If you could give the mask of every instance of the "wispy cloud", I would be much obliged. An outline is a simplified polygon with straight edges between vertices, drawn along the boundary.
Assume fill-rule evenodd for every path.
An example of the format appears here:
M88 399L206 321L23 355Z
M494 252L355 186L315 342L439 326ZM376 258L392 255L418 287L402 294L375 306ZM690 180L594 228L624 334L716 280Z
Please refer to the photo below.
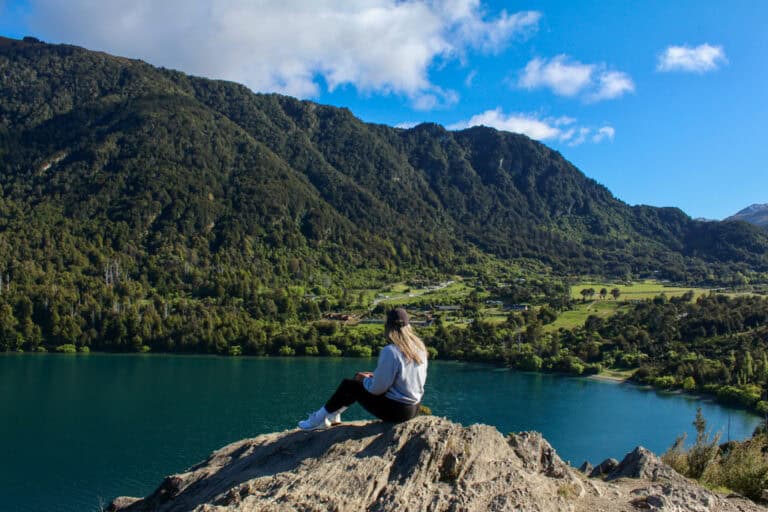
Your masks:
M464 85L467 87L471 87L477 74L477 70L472 70L466 77L464 81Z
M728 62L722 46L713 46L705 43L695 47L685 46L669 46L659 55L657 65L657 71L665 72L674 71L679 71L701 73L717 70L721 64Z
M615 135L615 130L613 127L605 125L607 126L600 127L592 137L592 141L596 143L600 143L604 140L613 140Z
M29 0L29 27L49 40L68 42L132 57L195 74L238 81L258 91L275 91L302 97L318 97L323 87L333 90L349 84L364 93L397 94L410 98L416 108L429 109L455 102L455 92L443 90L430 80L429 73L433 66L454 59L463 59L468 52L494 53L500 51L515 38L536 31L541 14L534 11L488 15L480 0L315 0L309 2L298 0L165 0L161 1L145 0Z
M586 126L579 126L576 119L566 116L556 117L541 117L535 114L523 113L513 113L505 114L500 107L473 116L468 120L455 123L446 127L451 130L459 130L475 126L488 126L500 130L523 134L533 139L544 141L556 141L572 146L577 146L591 139L595 143L599 143L605 140L612 140L615 134L614 128L606 125L596 129Z
M518 82L518 86L529 90L541 88L548 88L558 95L569 97L580 96L586 101L599 101L618 98L629 92L634 92L635 86L630 76L626 73L618 71L609 71L604 63L596 64L587 64L571 59L566 55L559 55L551 59L536 58L530 61L521 73Z
M608 72L603 72L599 74L597 88L587 99L591 101L598 101L617 98L629 92L634 92L635 88L634 84L629 75L623 72L613 71Z

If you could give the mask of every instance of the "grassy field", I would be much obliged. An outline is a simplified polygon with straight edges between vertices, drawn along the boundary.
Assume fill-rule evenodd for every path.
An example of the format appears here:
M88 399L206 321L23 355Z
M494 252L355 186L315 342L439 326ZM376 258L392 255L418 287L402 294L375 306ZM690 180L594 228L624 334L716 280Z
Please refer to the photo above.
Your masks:
M553 323L544 326L544 332L556 331L561 328L570 329L583 325L589 315L595 315L602 318L606 318L612 315L622 308L626 309L628 307L620 302L609 299L602 300L600 299L589 302L576 304L572 310L566 311L559 315Z
M657 281L647 280L648 281L636 282L629 284L623 284L600 282L587 282L574 285L571 289L571 298L582 300L581 291L588 288L595 289L595 298L599 297L600 290L604 288L608 291L607 300L614 300L610 294L612 289L618 288L621 293L618 300L623 301L639 300L650 299L663 293L668 297L680 296L692 290L696 299L703 294L707 294L711 290L703 288L683 287L668 285Z
M544 327L545 332L553 332L561 328L570 329L581 326L591 314L605 319L621 310L631 307L628 302L650 299L663 293L668 297L676 297L692 291L695 298L708 293L708 289L675 286L652 280L630 283L584 282L571 287L571 296L576 302L572 310L562 312L554 322ZM362 293L364 302L370 306L380 303L391 305L412 306L419 303L459 304L474 290L473 285L455 277L453 283L443 288L436 290L425 288L413 288L404 283L396 283L379 290L356 290L355 293ZM482 318L486 321L498 324L505 322L510 313L495 307L484 307L482 311ZM445 324L459 327L467 327L466 319L458 318L451 320L447 320ZM584 303L581 291L588 288L595 289L595 295ZM618 299L614 299L610 293L613 288L618 288L620 292ZM600 299L599 292L603 287L609 292L605 299ZM479 298L484 300L485 292L480 292Z
M473 289L472 287L459 280L455 280L452 284L438 290L411 288L402 283L399 283L381 291L377 298L379 303L405 305L421 302L432 302L444 304L448 304L461 301L469 295Z
M613 381L622 382L630 378L637 371L634 369L627 370L609 369L605 369L598 374L591 377L600 380L608 380Z

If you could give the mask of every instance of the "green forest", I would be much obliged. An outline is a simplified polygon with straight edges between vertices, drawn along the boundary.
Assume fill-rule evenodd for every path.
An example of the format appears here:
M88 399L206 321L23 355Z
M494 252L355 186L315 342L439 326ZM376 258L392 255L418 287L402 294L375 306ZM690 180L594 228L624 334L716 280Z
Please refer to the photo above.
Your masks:
M76 47L0 38L0 351L194 352L227 355L372 356L382 344L380 329L346 326L323 317L332 313L383 314L385 306L372 304L368 293L404 281L435 282L453 275L475 281L476 291L456 304L470 322L459 327L440 316L421 331L434 357L493 362L524 369L586 374L609 368L636 370L635 378L653 385L712 393L723 399L763 410L768 368L765 299L755 296L660 297L627 305L609 318L595 316L573 329L547 330L546 326L575 305L569 288L581 275L626 281L652 277L690 286L754 290L768 282L768 231L743 222L695 221L678 209L627 205L549 148L526 137L482 127L453 132L430 123L407 130L363 123L346 110L272 94L256 94L238 84L204 79ZM531 304L527 311L511 311L500 323L484 318L484 300Z

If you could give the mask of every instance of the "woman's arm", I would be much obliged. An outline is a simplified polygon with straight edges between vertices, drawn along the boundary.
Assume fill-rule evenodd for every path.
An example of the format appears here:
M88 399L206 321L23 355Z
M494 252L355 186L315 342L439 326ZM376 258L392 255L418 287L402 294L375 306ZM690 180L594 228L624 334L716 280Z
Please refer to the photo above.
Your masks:
M375 395L383 395L392 385L396 376L397 370L396 359L390 347L385 347L380 353L377 366L372 377L368 377L363 380L363 385L368 392Z

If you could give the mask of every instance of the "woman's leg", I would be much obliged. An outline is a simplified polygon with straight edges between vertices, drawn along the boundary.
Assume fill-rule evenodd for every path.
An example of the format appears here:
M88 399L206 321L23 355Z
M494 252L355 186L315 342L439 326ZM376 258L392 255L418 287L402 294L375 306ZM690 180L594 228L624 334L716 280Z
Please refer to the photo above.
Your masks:
M367 393L362 383L352 379L344 379L340 384L335 392L325 404L325 408L330 414L344 407L348 407L357 401L358 401L362 393Z
M414 417L418 411L418 405L409 405L390 399L383 395L373 395L366 390L361 382L345 378L325 405L325 409L331 413L358 402L369 412L375 416L385 421L394 422L406 421Z

